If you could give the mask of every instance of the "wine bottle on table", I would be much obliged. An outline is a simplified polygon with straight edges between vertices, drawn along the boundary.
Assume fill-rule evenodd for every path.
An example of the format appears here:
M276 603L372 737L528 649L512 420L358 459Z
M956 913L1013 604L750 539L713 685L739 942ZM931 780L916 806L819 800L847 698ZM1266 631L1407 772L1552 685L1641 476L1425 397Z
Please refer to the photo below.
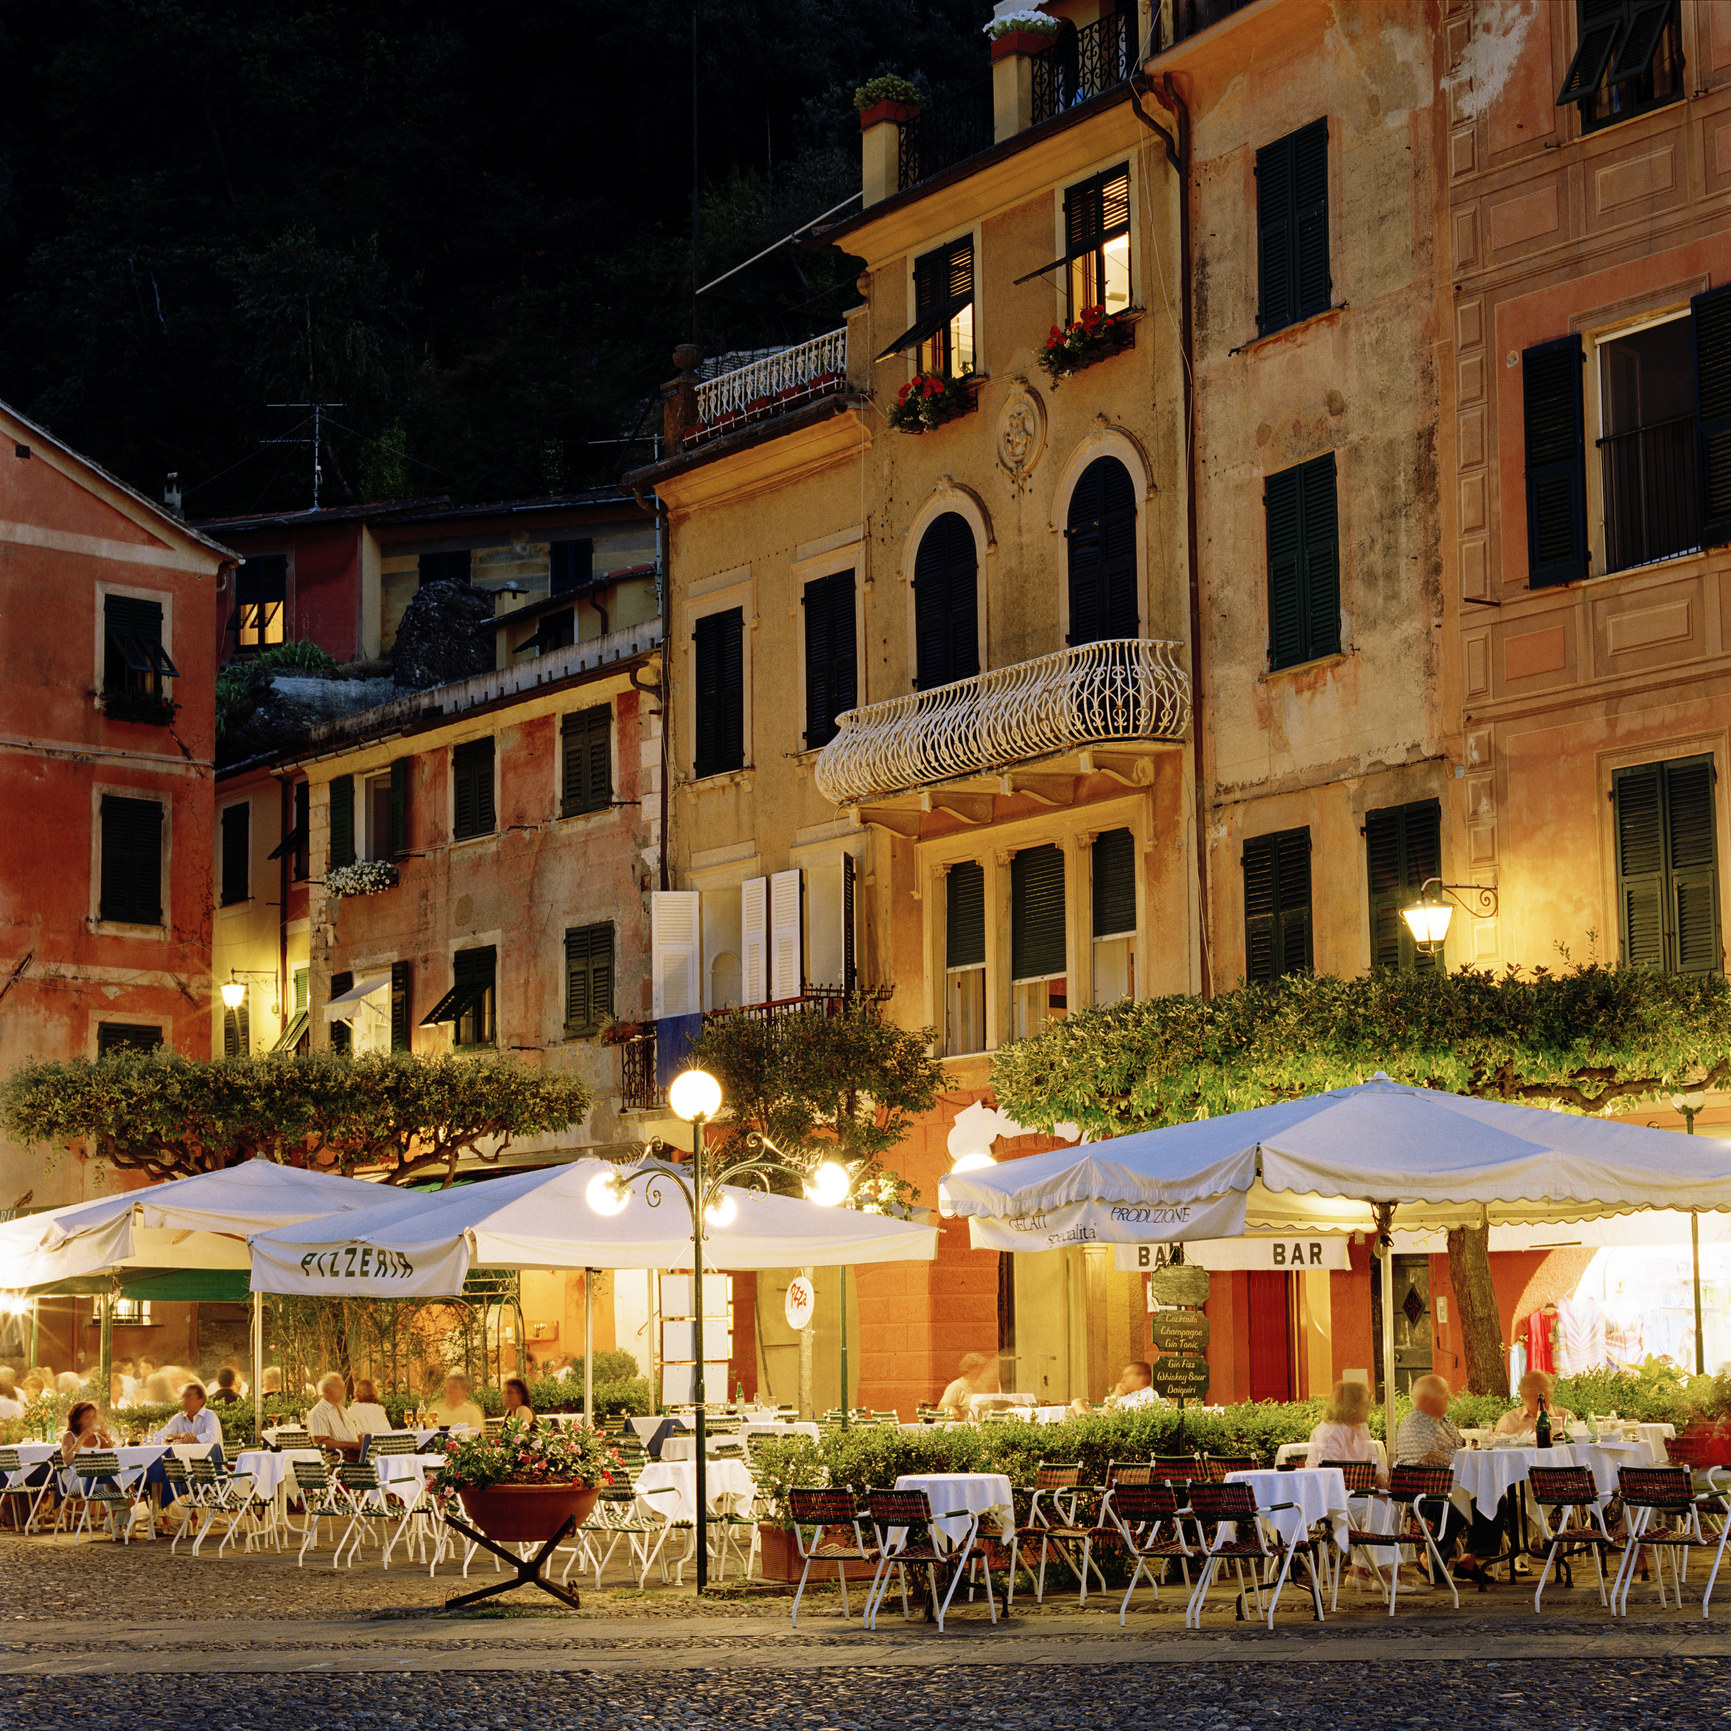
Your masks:
M1552 1445L1552 1425L1546 1402L1541 1399L1535 1425L1535 1434L1537 1447L1542 1450L1548 1450Z

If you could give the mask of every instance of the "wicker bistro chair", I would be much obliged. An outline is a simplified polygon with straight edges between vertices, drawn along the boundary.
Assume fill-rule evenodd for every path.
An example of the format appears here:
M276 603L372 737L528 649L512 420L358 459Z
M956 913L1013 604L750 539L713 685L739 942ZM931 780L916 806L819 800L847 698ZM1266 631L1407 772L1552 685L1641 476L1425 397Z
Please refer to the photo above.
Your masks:
M583 1543L576 1545L560 1579L565 1582L581 1557L586 1570L592 1562L598 1591L604 1571L621 1543L625 1543L639 1590L645 1585L650 1567L660 1560L663 1581L667 1579L667 1564L663 1551L674 1525L668 1513L657 1505L656 1497L678 1498L678 1488L670 1484L654 1491L640 1489L637 1480L644 1463L640 1458L634 1466L628 1461L612 1485L603 1488L588 1520L575 1536Z
M1338 1468L1342 1473L1349 1500L1349 1527L1354 1504L1362 1503L1373 1506L1377 1495L1376 1463L1362 1460L1325 1460L1318 1464L1324 1468ZM1330 1612L1337 1610L1340 1575L1345 1560L1336 1544L1325 1548L1322 1554L1327 1560L1331 1577ZM1373 1555L1367 1553L1366 1558L1381 1590L1386 1591L1386 1584ZM1297 1470L1301 1462L1290 1462L1290 1470ZM1353 1548L1349 1542L1349 1555Z
M1203 1564L1187 1608L1187 1626L1199 1627L1209 1589L1224 1562L1232 1563L1239 1588L1236 1610L1243 1619L1246 1596L1245 1564L1250 1566L1248 1592L1255 1597L1259 1618L1262 1613L1262 1586L1259 1573L1279 1563L1265 1615L1271 1628L1281 1592L1295 1556L1302 1556L1309 1574L1316 1620L1323 1619L1323 1604L1316 1562L1316 1542L1304 1528L1296 1528L1292 1538L1271 1546L1262 1518L1297 1505L1276 1503L1259 1510L1253 1488L1243 1483L1198 1482L1191 1487L1191 1507L1196 1524L1204 1539Z
M1396 1608L1402 1547L1409 1545L1426 1552L1432 1577L1448 1585L1455 1608L1459 1608L1459 1591L1440 1548L1439 1536L1453 1486L1452 1469L1399 1464L1391 1470L1389 1488L1370 1492L1371 1501L1387 1503L1391 1516L1387 1530L1378 1531L1366 1525L1348 1524L1348 1549L1374 1554L1378 1550L1390 1550L1392 1559L1386 1593L1391 1618ZM1427 1503L1435 1508L1435 1524L1426 1513Z
M1203 1455L1201 1463L1202 1474L1209 1482L1222 1483L1230 1473L1258 1471L1263 1464L1255 1457L1219 1456Z
M93 1512L110 1527L118 1526L122 1542L130 1542L131 1529L140 1512L144 1513L148 1522L150 1507L141 1475L135 1488L128 1490L119 1483L120 1464L117 1452L89 1451L79 1455L70 1475L72 1487L62 1505L63 1513L78 1504L80 1513L72 1535L75 1546L81 1533L96 1537L91 1523Z
M1628 1598L1641 1549L1650 1547L1658 1558L1655 1570L1663 1608L1668 1603L1663 1560L1669 1553L1678 1608L1682 1607L1682 1584L1688 1552L1714 1548L1714 1559L1702 1600L1703 1619L1709 1618L1711 1597L1731 1527L1731 1520L1726 1520L1727 1497L1721 1493L1697 1494L1688 1467L1644 1468L1623 1467L1619 1472L1619 1491L1628 1522L1627 1548L1610 1595L1612 1615L1626 1615ZM1702 1516L1718 1517L1724 1525L1716 1535L1705 1531Z
M310 1432L304 1428L290 1427L277 1427L275 1441L267 1445L279 1452L299 1449L303 1450L313 1448L313 1444Z
M1604 1562L1606 1553L1623 1550L1623 1544L1609 1533L1591 1472L1585 1467L1545 1468L1535 1466L1529 1469L1528 1487L1539 1514L1541 1538L1543 1566L1534 1594L1535 1612L1542 1610L1542 1594L1554 1566L1565 1569L1569 1558L1589 1551L1593 1558L1601 1603L1610 1607Z
M0 1506L11 1508L17 1518L19 1534L27 1534L35 1529L42 1504L51 1499L55 1483L55 1458L34 1464L24 1462L16 1447L0 1448Z
M1079 1581L1079 1607L1085 1607L1090 1569L1104 1592L1106 1583L1094 1555L1097 1547L1114 1545L1121 1535L1110 1515L1110 1500L1117 1487L1129 1485L1147 1486L1153 1482L1156 1470L1153 1462L1123 1462L1109 1461L1103 1485L1080 1485L1078 1465L1076 1479L1051 1485L1045 1507L1039 1508L1038 1491L1030 1508L1029 1526L1022 1543L1029 1548L1037 1536L1041 1547L1035 1579L1036 1603L1043 1603L1044 1577L1049 1553L1054 1550ZM1041 1463L1060 1479L1067 1478L1070 1463Z
M921 1491L866 1491L866 1504L877 1550L876 1566L862 1618L867 1628L875 1630L877 1615L889 1587L891 1570L898 1576L905 1619L911 1615L907 1594L907 1568L925 1569L937 1626L940 1632L953 1594L968 1572L968 1561L978 1534L979 1516L974 1511L958 1510L933 1515L927 1495ZM952 1539L938 1523L951 1518L967 1521L966 1533L960 1540ZM984 1577L991 1622L998 1620L989 1571Z
M803 1567L793 1601L791 1623L796 1628L800 1603L812 1564L836 1564L845 1620L852 1615L846 1578L848 1562L877 1563L878 1547L866 1537L864 1525L869 1517L850 1489L794 1489L788 1497L794 1539Z
M1154 1604L1158 1605L1159 1573L1173 1558L1179 1560L1187 1592L1191 1586L1189 1563L1196 1554L1185 1536L1181 1518L1188 1510L1169 1483L1121 1484L1113 1489L1107 1509L1134 1567L1120 1610L1121 1627L1142 1573L1146 1570Z

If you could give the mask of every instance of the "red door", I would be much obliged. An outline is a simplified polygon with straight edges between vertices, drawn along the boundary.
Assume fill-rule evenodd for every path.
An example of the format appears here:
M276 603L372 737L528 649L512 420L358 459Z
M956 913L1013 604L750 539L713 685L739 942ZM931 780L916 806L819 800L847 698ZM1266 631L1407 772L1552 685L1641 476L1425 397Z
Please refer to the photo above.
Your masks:
M1291 1399L1291 1371L1289 1301L1289 1277L1285 1272L1251 1271L1247 1274L1249 1326L1249 1394L1252 1401L1286 1402Z

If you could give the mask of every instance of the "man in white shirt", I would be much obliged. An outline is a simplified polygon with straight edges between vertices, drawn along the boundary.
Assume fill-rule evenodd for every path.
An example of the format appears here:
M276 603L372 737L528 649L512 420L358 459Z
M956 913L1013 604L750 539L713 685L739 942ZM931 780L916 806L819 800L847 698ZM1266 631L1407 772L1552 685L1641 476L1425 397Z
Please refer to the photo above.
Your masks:
M206 1405L204 1388L196 1382L189 1382L183 1389L181 1414L171 1419L150 1436L149 1442L171 1445L210 1445L210 1458L220 1462L222 1457L223 1431L217 1415ZM173 1487L167 1485L163 1459L159 1458L146 1472L146 1483L155 1489L162 1513L166 1514L176 1495Z
M339 1373L331 1372L322 1377L319 1384L320 1399L308 1413L307 1427L316 1446L336 1451L346 1460L359 1459L362 1446L361 1432L345 1408L347 1390L345 1380Z

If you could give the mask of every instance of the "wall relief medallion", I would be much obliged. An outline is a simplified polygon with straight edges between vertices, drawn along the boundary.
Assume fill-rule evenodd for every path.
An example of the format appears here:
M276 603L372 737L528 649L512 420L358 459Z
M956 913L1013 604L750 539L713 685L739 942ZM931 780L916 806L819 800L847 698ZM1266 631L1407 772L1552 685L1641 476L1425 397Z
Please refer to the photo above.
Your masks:
M1012 493L1020 493L1030 485L1031 475L1043 452L1047 428L1045 405L1040 396L1023 381L1018 381L1018 387L1009 397L1000 413L997 430L997 457L1010 482Z

